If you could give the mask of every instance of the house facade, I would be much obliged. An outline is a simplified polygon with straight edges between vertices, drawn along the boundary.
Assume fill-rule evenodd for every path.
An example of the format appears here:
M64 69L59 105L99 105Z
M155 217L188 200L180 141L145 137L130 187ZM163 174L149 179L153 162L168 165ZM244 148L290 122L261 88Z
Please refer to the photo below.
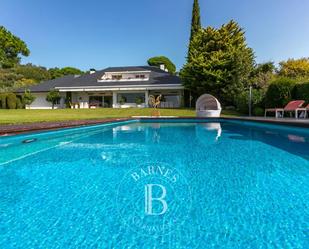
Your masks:
M36 98L34 102L26 108L33 109L52 109L52 104L46 100L47 93L53 89L60 91L61 98L54 108L111 108L148 107L149 95L157 96L162 95L160 106L162 108L180 108L183 104L184 89L178 76L169 73L162 67L142 66L132 67L111 67L98 71L90 70L90 72L83 75L77 76L71 75L56 79L43 82L35 86L29 88L31 92ZM23 93L22 89L18 92Z

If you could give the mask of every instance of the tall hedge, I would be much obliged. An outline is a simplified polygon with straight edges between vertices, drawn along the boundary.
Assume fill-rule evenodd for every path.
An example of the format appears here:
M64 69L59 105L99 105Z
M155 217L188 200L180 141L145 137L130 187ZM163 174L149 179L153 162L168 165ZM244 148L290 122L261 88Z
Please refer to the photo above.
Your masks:
M13 93L8 93L7 96L6 100L7 108L8 109L16 109L17 105L17 98L15 94Z
M296 84L293 90L293 95L294 99L303 100L305 100L307 104L308 102L309 104L309 82L306 83Z
M270 84L266 93L265 100L265 106L268 107L284 107L287 103L293 99L293 95L295 83L294 80L287 78L281 78L276 80Z
M6 94L4 93L0 93L0 109L6 109Z

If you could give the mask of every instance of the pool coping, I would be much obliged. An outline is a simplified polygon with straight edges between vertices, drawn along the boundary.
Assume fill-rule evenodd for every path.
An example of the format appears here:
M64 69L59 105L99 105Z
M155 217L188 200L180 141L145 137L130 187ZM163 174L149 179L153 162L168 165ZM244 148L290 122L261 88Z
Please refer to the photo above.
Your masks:
M110 118L90 120L76 120L70 121L48 122L42 122L25 124L7 125L0 125L0 136L9 136L18 134L31 132L38 131L51 130L55 130L63 128L78 127L93 125L109 123L122 121L137 120L154 120L158 121L163 120L185 120L183 119L192 120L206 121L217 120L215 121L222 120L246 121L253 122L289 126L305 128L309 128L309 120L299 119L287 119L256 117L231 117L209 118L203 118L191 116L159 116L161 117L154 116L150 117L142 116L132 116L134 117L120 118Z
M285 118L284 119L278 118L269 118L259 117L255 117L227 116L222 116L220 117L210 117L206 118L200 117L136 117L136 119L143 120L175 120L179 119L198 120L207 120L209 121L214 120L214 121L223 120L221 121L228 120L250 122L272 124L297 127L305 128L309 128L309 119L305 119Z
M136 120L132 118L106 118L106 119L84 120L61 121L53 122L38 122L26 124L6 125L0 125L0 137L3 136L10 136L25 133L40 131L56 130L64 128L69 128L86 126L93 125L104 124L123 121Z

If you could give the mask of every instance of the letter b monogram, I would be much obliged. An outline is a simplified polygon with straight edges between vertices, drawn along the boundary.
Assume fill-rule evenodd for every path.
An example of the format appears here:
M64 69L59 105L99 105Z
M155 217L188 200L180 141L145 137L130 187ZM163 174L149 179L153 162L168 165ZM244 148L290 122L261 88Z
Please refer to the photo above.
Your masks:
M148 184L146 185L145 186L145 213L148 215L161 215L165 213L166 212L168 207L167 202L163 199L165 198L167 193L166 189L163 185L157 184ZM162 208L161 212L154 212L153 209L153 202L156 201L157 201L161 203ZM153 191L154 187L156 187L160 188L162 193L161 196L157 197L153 197Z

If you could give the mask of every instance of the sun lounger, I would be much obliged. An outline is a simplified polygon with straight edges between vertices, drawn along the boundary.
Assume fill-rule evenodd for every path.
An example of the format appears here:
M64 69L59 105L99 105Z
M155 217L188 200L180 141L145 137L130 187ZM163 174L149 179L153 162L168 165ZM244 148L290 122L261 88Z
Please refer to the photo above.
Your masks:
M295 112L296 112L296 116L299 118L306 118L308 117L309 109L309 104L305 107L301 108L297 108ZM301 114L298 114L299 113Z
M273 108L265 109L265 117L266 117L268 112L275 112L275 117L278 118L283 118L285 112L295 112L295 118L298 118L298 112L297 110L302 107L302 105L306 102L303 100L293 100L295 101L291 101L283 108Z

